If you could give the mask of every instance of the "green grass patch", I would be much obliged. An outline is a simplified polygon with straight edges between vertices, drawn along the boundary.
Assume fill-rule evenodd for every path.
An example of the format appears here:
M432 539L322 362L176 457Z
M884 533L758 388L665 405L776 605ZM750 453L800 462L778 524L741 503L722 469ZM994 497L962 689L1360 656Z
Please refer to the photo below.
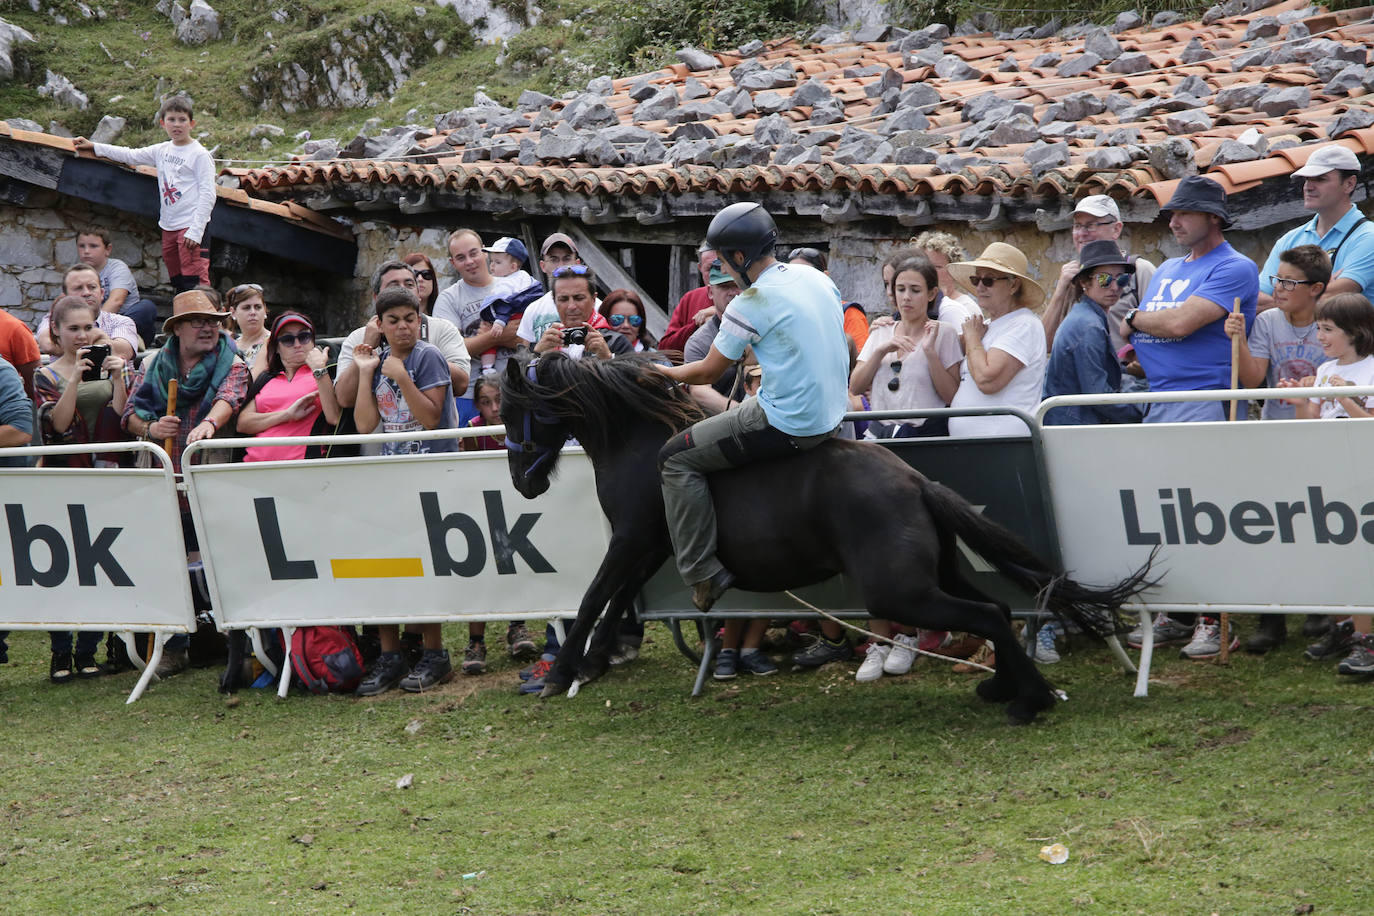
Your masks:
M1211 913L1368 912L1361 858L1374 839L1367 821L1371 684L1337 679L1332 665L1303 663L1293 643L1266 658L1237 656L1229 668L1186 662L1163 650L1149 699L1138 700L1103 650L1081 645L1047 672L1071 698L1030 727L1014 728L972 694L973 680L923 660L910 676L858 686L852 665L709 686L705 697L688 697L692 672L656 625L642 657L567 701L517 696L511 662L421 696L392 694L372 700L245 691L233 702L215 694L216 671L198 670L156 686L135 706L123 705L132 674L58 687L46 683L46 636L16 633L0 681L7 774L0 805L0 888L30 911L243 913L329 911L475 913L1065 913ZM1070 847L1068 864L1049 866L1036 853L1051 841Z

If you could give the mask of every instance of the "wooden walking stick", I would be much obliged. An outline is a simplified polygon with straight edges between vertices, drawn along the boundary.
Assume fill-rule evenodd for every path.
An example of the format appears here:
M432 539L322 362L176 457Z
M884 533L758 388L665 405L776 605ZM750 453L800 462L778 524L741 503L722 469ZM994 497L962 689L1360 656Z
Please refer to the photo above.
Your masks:
M1224 665L1229 664L1229 644L1230 638L1229 613L1223 611L1220 616L1220 650L1217 663ZM1230 390L1235 392L1239 387L1240 336L1232 336L1231 341L1231 361ZM1231 400L1229 418L1233 422L1237 419L1239 400ZM1241 314L1241 297L1234 298L1232 314Z
M176 379L172 379L168 381L167 416L175 416L178 388L178 383ZM173 451L175 444L175 435L164 439L164 447L170 456Z

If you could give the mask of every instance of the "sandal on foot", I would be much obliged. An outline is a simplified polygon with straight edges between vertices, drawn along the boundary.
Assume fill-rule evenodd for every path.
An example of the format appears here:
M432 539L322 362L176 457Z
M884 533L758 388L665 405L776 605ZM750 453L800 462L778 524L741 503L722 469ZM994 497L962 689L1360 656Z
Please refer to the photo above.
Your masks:
M76 676L82 679L92 679L100 677L103 673L103 669L96 661L93 655L77 655L75 659L75 668Z
M70 682L74 676L72 664L72 658L70 653L54 653L51 657L49 679L53 684L62 684Z

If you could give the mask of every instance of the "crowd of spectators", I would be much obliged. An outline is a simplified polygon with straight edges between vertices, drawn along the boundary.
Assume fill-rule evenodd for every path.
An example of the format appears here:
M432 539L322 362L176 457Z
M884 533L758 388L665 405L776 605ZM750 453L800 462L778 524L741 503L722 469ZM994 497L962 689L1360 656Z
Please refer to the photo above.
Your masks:
M101 227L82 228L75 237L80 260L63 274L63 294L33 330L0 310L0 448L30 444L102 443L134 438L169 442L175 471L185 445L217 434L271 438L346 431L426 434L365 447L380 455L504 449L497 434L458 439L429 432L499 425L501 368L518 351L598 360L645 352L667 364L693 363L710 353L741 289L707 245L698 249L701 285L682 296L658 340L636 290L602 290L568 234L549 234L537 250L538 281L525 243L509 236L488 242L470 228L451 232L446 244L453 281L445 286L433 261L418 251L381 264L371 277L372 316L345 337L335 364L306 313L274 310L262 285L244 282L226 291L223 306L201 257L208 210L179 203L163 206L164 249L178 293L158 336L154 301L142 295ZM865 305L841 299L842 324L850 354L849 403L862 412L970 408L970 415L878 419L846 430L866 439L1023 436L1027 427L1010 409L1032 414L1042 399L1058 395L1230 389L1233 368L1242 387L1336 387L1374 383L1374 228L1352 203L1360 165L1351 152L1334 145L1317 150L1295 174L1312 219L1280 238L1262 269L1225 241L1231 217L1221 185L1198 175L1183 180L1164 210L1182 255L1156 266L1119 246L1124 225L1116 202L1102 194L1083 198L1073 212L1074 259L1063 265L1033 265L1019 248L999 240L971 258L959 239L945 232L923 232L878 265L887 302ZM456 673L437 624L378 627L359 695L431 689ZM1219 421L1232 413L1231 401L1186 401L1059 407L1044 418L1047 425ZM860 681L907 672L920 649L973 654L980 642L873 621L871 630L896 642L863 645ZM188 104L163 106L168 143L133 152L97 146L102 155L154 165L195 194L200 166ZM1321 638L1305 651L1311 659L1339 659L1342 674L1374 674L1369 619L1308 619L1303 632ZM767 621L734 621L725 627L716 678L778 670L763 652ZM710 413L734 409L767 382L748 348L717 381L690 385L692 394ZM1153 620L1155 644L1181 643L1184 657L1205 660L1222 651L1216 619L1159 614ZM1260 419L1369 417L1374 399L1333 396L1321 400L1271 398L1255 408ZM97 676L97 634L52 633L52 682ZM806 668L854 657L854 649L837 626L826 624L799 645L792 662ZM313 458L322 451L263 443L239 457L249 462ZM461 672L486 671L485 624L470 624ZM825 272L830 263L823 247L778 250L777 262ZM1287 637L1282 616L1267 616L1245 647L1268 652ZM505 649L517 659L541 654L522 620L508 624ZM127 454L44 458L45 466L117 467ZM1042 663L1057 662L1061 632L1047 625L1028 651ZM551 628L543 656L523 672L525 692L537 692L557 642ZM158 675L171 676L187 664L184 638L171 641ZM183 525L188 562L196 563L198 547L183 496ZM641 632L631 622L619 655L632 655ZM1056 277L1049 292L1034 277ZM173 408L167 383L179 383Z

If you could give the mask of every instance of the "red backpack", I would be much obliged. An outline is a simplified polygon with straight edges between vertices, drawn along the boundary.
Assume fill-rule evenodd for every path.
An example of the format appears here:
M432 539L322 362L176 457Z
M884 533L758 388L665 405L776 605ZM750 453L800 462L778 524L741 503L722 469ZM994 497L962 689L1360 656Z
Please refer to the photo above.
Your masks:
M316 694L335 692L349 692L355 689L364 675L364 665L354 632L346 627L322 625L297 628L293 634L290 649L290 661L295 674L308 690Z

